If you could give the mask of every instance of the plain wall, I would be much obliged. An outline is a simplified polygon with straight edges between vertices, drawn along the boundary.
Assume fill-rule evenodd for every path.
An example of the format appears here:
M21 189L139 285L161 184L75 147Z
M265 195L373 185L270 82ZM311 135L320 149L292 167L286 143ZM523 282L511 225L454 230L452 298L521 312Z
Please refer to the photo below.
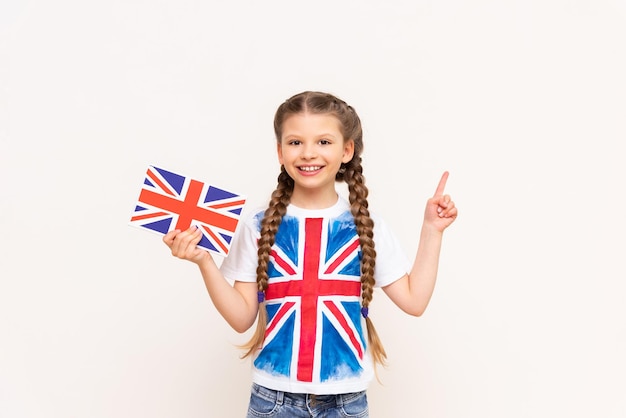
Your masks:
M3 0L0 11L0 416L10 418L243 417L248 403L250 365L235 346L249 338L231 330L212 305L195 265L173 258L158 236L127 226L147 165L154 164L248 195L249 207L265 204L279 174L272 128L273 113L282 100L303 90L324 90L338 95L356 108L365 126L364 164L372 210L387 220L412 258L416 249L424 205L445 169L451 171L447 189L459 206L460 216L445 234L438 283L426 314L420 318L407 317L378 290L370 311L389 355L389 365L368 391L372 417L474 418L579 417L623 418L626 414L625 182L626 96L626 7L622 0L536 1L232 1L27 1Z

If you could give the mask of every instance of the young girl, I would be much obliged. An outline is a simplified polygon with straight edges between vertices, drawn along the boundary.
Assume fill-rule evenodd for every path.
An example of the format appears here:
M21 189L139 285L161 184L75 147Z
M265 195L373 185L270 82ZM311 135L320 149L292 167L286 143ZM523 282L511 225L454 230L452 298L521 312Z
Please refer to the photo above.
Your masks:
M370 214L360 157L363 147L361 122L353 108L332 95L318 92L304 92L287 99L277 110L274 123L281 172L267 209L254 213L241 225L228 256L218 269L209 252L196 248L202 234L196 228L168 233L163 239L174 256L192 261L198 265L211 299L220 313L237 332L246 332L258 317L256 333L247 345L245 356L253 357L253 382L248 417L368 417L366 390L374 375L375 363L384 364L386 355L369 316L369 307L375 287L380 287L397 306L410 315L420 316L428 306L435 284L443 232L457 217L457 210L449 195L443 195L448 173L444 173L434 195L427 203L416 257L412 265L407 260L398 242L382 220ZM335 181L345 181L349 189L349 202L337 195Z

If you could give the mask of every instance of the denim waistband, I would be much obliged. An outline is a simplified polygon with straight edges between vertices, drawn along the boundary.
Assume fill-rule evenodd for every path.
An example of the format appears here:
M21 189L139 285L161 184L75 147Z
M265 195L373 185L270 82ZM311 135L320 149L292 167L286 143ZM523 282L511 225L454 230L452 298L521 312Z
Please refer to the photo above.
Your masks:
M334 405L340 407L351 400L363 395L365 391L352 393L325 395L321 395L301 393L293 393L273 390L257 384L253 382L252 389L253 393L269 401L273 401L280 405L284 403L299 407L316 406L326 405L330 406Z

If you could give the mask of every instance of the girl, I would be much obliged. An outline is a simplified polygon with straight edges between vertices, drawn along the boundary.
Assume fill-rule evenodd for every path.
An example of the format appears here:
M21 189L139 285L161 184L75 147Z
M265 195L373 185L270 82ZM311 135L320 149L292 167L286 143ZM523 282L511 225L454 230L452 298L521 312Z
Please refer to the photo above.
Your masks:
M427 203L416 257L412 265L406 259L397 240L381 220L370 214L360 157L363 147L361 122L353 108L332 95L318 92L304 92L287 99L277 110L274 123L281 172L267 209L252 214L242 225L227 257L218 269L209 252L196 248L202 234L194 226L186 231L172 231L163 238L174 256L192 261L198 265L209 294L218 311L237 332L246 332L258 317L256 332L245 348L245 356L253 357L253 382L248 417L368 417L366 390L374 375L375 363L384 364L386 355L369 316L369 307L375 286L380 287L397 306L410 315L420 316L426 308L434 290L443 232L457 217L457 210L449 195L443 195L448 173L444 172L434 195ZM346 181L349 191L349 202L337 195L335 181Z

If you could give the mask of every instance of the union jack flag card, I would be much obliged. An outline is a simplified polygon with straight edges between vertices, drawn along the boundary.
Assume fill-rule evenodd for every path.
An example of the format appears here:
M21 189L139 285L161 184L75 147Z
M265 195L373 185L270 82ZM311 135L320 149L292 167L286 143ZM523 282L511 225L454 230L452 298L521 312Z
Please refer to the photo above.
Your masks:
M223 256L227 255L246 200L244 196L218 188L203 182L153 166L149 166L146 173L136 206L130 220L130 225L142 228L164 235L168 232L175 229L186 230L193 224L200 229L203 235L198 246L211 252Z

